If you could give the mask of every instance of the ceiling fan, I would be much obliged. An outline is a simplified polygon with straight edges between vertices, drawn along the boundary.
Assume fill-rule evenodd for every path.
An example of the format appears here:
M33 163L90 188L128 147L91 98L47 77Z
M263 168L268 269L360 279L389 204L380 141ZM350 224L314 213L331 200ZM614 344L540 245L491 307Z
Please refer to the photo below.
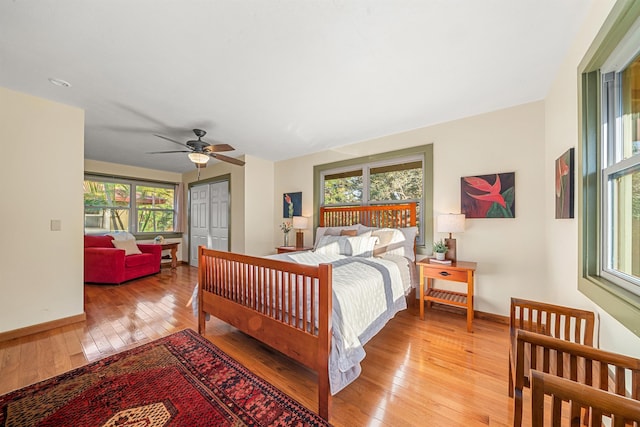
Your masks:
M209 158L211 158L241 166L245 165L244 161L229 157L218 153L223 152L236 150L228 144L210 144L200 139L206 135L206 131L199 129L193 129L194 134L197 136L198 140L190 140L185 143L182 143L167 137L160 135L153 135L155 136L177 144L189 150L176 150L151 152L148 154L175 153L187 153L190 160L194 163L197 168L205 168Z

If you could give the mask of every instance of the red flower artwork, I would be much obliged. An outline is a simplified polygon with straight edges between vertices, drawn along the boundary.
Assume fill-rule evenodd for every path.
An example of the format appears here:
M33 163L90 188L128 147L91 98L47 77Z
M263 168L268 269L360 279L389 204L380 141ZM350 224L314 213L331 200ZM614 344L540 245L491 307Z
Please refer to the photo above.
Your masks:
M555 165L555 216L557 219L568 218L574 218L574 165L574 150L572 147L556 160Z
M511 218L515 217L515 203L514 205L515 196L514 189L515 173L503 173L499 174L465 177L461 178L461 209L467 218Z

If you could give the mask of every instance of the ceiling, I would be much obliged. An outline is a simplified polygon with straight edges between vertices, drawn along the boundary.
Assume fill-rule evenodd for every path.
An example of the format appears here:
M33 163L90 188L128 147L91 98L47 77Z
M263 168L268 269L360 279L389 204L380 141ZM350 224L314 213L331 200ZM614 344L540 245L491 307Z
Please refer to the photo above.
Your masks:
M193 170L193 165L184 154L146 154L151 151L178 150L179 146L153 135L158 134L183 142L193 138L192 128L208 130L205 141L231 144L237 150L225 154L235 157L245 154L276 161L545 98L557 70L593 0L223 0L0 0L0 86L85 109L85 158L177 172ZM72 85L68 88L51 85L49 78L63 79Z

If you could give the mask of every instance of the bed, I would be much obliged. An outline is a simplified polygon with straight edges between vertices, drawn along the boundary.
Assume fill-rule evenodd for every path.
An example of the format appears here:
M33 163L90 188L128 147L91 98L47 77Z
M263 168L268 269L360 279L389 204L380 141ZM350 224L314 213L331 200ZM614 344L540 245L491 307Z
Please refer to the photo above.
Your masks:
M204 335L207 314L230 324L316 372L318 385L318 414L329 420L331 397L356 378L360 372L360 362L364 357L363 346L399 311L407 308L407 296L415 296L415 265L416 207L415 202L396 205L320 208L314 251L289 253L263 257L257 257L199 247L198 330Z

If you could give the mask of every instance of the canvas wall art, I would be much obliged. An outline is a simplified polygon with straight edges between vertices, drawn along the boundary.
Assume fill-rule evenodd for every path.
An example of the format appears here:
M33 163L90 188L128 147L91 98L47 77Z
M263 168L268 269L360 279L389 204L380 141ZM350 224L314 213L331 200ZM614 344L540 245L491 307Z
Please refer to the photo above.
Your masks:
M570 148L556 160L555 165L555 218L559 219L568 218L574 218L574 148Z
M515 218L515 172L464 177L461 178L461 213L465 214L467 218Z
M287 193L283 194L283 218L290 218L294 216L302 216L302 192L297 192L295 193Z

